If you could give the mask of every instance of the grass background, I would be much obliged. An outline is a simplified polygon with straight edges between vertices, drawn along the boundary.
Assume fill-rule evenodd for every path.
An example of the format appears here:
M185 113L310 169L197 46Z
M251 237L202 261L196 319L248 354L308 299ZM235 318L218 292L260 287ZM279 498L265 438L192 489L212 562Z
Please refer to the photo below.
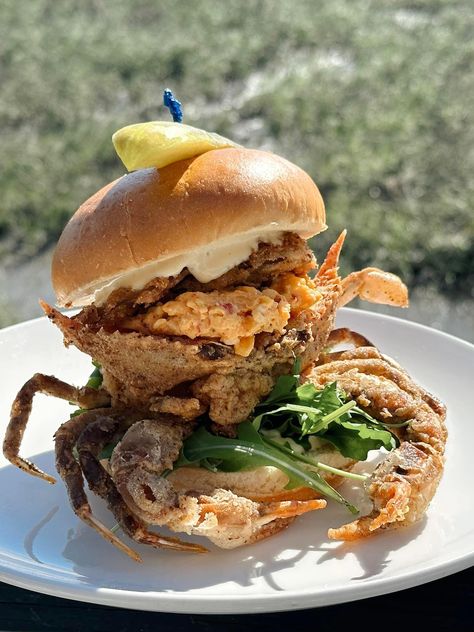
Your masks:
M316 179L327 204L329 230L318 239L316 251L321 254L344 226L350 230L344 253L344 271L375 264L402 275L411 287L429 286L440 292L468 296L474 290L474 117L472 103L474 91L474 4L443 0L408 2L398 0L266 1L130 1L122 3L88 0L74 3L51 0L0 0L0 264L6 270L48 249L55 242L65 222L84 199L124 171L110 140L113 131L129 123L169 117L160 104L163 87L172 88L183 103L185 122L219 132L249 146L273 150L302 166ZM13 322L16 316L0 295L0 321Z

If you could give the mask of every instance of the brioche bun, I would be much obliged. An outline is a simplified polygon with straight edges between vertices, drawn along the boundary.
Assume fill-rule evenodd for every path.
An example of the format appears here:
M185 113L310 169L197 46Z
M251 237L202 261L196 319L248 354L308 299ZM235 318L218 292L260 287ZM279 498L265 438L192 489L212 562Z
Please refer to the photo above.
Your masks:
M178 493L187 493L198 490L203 494L211 494L217 489L227 489L240 496L259 502L294 500L307 500L321 497L316 491L308 487L303 486L286 489L289 479L286 473L273 466L261 466L256 469L232 472L213 471L200 467L190 467L184 466L171 471L167 478ZM342 470L349 470L354 465L354 461L345 457L333 450L329 450L323 454L324 462ZM337 488L344 480L341 476L334 474L325 474L324 478L331 485Z
M300 487L287 490L285 488L289 480L287 474L272 466L261 466L253 470L232 472L214 472L204 468L190 467L181 467L171 471L168 475L168 479L178 493L186 493L196 490L203 494L211 494L217 489L227 489L240 496L259 502L293 500L306 500L317 498L318 494L312 489L305 487Z
M185 254L191 254L204 247L209 250L231 239L237 241L249 234L263 236L269 233L294 232L306 239L326 229L324 204L316 185L306 172L277 155L262 151L239 148L227 148L213 150L191 159L180 161L158 170L154 168L142 169L125 175L101 189L78 209L65 228L56 247L52 264L52 282L60 306L85 305L94 301L94 294L123 276L123 286L127 285L127 274L145 268L154 276L151 264Z

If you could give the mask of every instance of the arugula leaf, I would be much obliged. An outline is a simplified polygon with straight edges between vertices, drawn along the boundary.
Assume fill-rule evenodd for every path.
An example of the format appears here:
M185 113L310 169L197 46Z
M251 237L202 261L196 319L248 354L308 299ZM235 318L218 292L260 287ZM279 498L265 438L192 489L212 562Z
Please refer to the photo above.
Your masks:
M103 381L103 377L100 369L99 366L95 365L95 369L94 370L89 377L89 378L86 384L86 387L93 388L97 390L101 387Z
M279 377L270 395L256 409L257 414L252 422L257 430L271 430L278 431L281 437L290 439L305 449L309 449L307 437L313 435L326 439L346 457L356 460L365 460L370 450L383 448L390 450L399 445L398 439L390 430L396 426L380 422L358 407L355 401L349 399L343 391L337 387L337 382L329 383L319 390L311 383L299 384L299 378L295 370L293 375Z
M265 405L271 403L288 400L295 391L299 383L299 375L283 375L278 378L276 384L267 398L261 405Z
M393 434L381 427L372 426L351 419L350 421L340 421L336 424L331 424L327 431L321 436L336 447L343 456L360 461L366 460L369 450L377 450L383 447L389 451L395 448L397 443Z
M314 434L324 428L328 421L323 418L339 409L344 403L341 399L338 394L336 383L330 383L321 390L318 391L313 384L305 384L304 394L306 399L315 410L315 414L307 416L308 418L302 426L302 434ZM301 387L296 390L299 397Z
M318 392L313 384L308 382L299 386L295 389L295 393L298 399L302 401L313 402L316 393Z
M286 375L288 374L278 376L271 391L265 400L257 404L257 408L266 407L271 402L282 399L286 401L293 395L296 393L296 389L300 386L300 377L297 371L296 362L292 374Z
M346 500L334 489L317 472L309 470L299 465L294 458L267 442L256 430L250 422L242 422L238 428L238 439L232 439L211 434L202 426L184 441L182 453L185 460L188 464L200 464L203 459L218 459L222 461L219 466L220 471L238 471L255 468L265 465L271 465L285 472L289 478L288 489L303 485L311 488L343 504L353 513L357 513L357 509ZM183 464L182 458L176 465Z
M94 365L94 370L90 375L86 384L86 387L94 388L94 389L98 390L102 387L103 377L101 371L101 366L97 361L92 360L92 364ZM70 419L84 412L87 409L79 408L70 414ZM68 402L73 406L76 405L72 402Z

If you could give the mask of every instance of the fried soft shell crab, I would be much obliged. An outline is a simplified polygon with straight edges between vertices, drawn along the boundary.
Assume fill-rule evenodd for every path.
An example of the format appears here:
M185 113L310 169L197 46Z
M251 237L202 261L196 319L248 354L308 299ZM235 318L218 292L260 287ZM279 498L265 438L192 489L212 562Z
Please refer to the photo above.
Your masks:
M84 477L92 491L105 500L125 534L137 542L175 550L204 552L204 547L152 532L149 525L164 525L173 531L205 536L220 547L230 548L264 539L289 525L298 515L327 505L318 490L342 480L336 472L349 471L354 462L333 449L319 449L324 475L318 486L289 485L288 471L266 465L234 471L188 465L177 467L185 441L204 425L213 435L232 442L282 377L291 374L297 357L301 375L320 390L334 382L368 415L392 427L398 443L365 484L375 506L371 515L329 532L330 538L355 539L378 529L413 522L423 514L442 474L445 434L443 406L417 386L401 368L380 354L364 337L333 329L336 310L356 296L370 301L407 306L407 290L398 277L371 267L340 279L337 267L345 233L333 244L320 268L305 240L326 228L324 206L317 187L305 172L280 157L264 152L228 146L162 167L139 169L109 184L82 205L65 228L54 254L52 277L60 307L83 307L79 313L71 317L42 302L45 313L64 335L64 341L91 356L100 367L100 387L75 388L54 377L37 374L26 383L16 397L4 443L4 455L16 466L51 483L55 480L18 454L35 392L45 393L76 403L81 409L55 433L57 471L65 482L75 514L137 561L138 554L93 516L84 489ZM354 348L343 353L333 350L342 337Z

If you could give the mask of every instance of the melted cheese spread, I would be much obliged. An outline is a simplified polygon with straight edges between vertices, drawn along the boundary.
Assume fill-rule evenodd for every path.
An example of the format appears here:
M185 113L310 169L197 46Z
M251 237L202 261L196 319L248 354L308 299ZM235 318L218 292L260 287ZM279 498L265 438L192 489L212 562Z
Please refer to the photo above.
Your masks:
M277 277L271 288L260 290L252 287L244 286L227 291L197 292L184 292L175 299L149 308L146 313L127 320L124 324L127 328L140 330L144 329L154 334L174 335L185 336L191 339L200 337L215 338L228 345L233 345L237 355L248 356L254 347L255 335L264 332L282 334L291 317L296 316L319 300L320 294L316 289L313 281L306 276L299 277L291 273L286 273Z

